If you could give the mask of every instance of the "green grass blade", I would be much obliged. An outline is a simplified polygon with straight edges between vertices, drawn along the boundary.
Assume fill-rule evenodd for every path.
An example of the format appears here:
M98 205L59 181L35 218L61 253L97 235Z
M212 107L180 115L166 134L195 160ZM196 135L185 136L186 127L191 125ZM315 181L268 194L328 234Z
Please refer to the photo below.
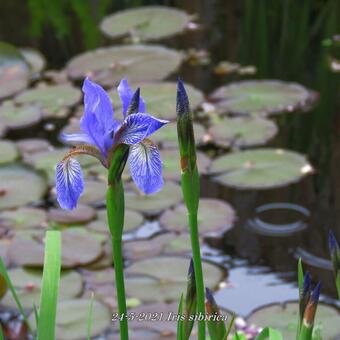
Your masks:
M2 326L0 323L0 340L4 340L3 329L2 331Z
M39 322L38 325L37 340L55 339L55 324L56 318L57 302L59 287L61 264L61 236L60 231L51 231L46 232L45 254L44 259L44 265L42 281L42 286L40 300Z
M91 295L89 308L87 324L87 340L90 340L91 338L92 329L93 315L93 309L94 293L92 292L91 291Z
M0 273L2 274L6 281L7 286L8 286L15 301L17 305L18 309L24 320L30 332L32 329L27 318L23 308L17 295L14 287L11 281L7 272L6 267L4 263L2 258L0 256Z
M183 340L183 319L182 321L180 317L177 322L177 340ZM182 315L183 311L183 302L184 300L183 295L182 293L180 300L178 308L178 315Z
M228 337L231 332L232 328L234 324L234 322L236 318L236 314L233 314L232 317L231 321L230 321L228 326L226 332L225 340L227 340Z
M38 330L39 317L37 308L35 304L34 303L33 308L34 314L36 323L36 327Z
M299 258L298 263L298 284L299 292L299 296L301 296L303 289L304 274L303 271L302 262L301 258Z

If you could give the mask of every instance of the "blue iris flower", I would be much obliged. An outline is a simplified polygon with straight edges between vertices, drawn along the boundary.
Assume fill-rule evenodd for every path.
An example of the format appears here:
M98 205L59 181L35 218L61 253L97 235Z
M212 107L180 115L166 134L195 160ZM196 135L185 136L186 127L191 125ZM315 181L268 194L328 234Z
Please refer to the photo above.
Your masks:
M122 103L123 117L121 121L114 119L114 111L108 95L100 85L86 79L83 84L84 100L84 114L80 121L80 133L61 136L64 142L76 144L77 146L69 151L62 161L56 166L56 183L57 199L61 207L65 209L72 209L76 207L79 198L84 189L84 183L82 171L79 163L73 156L81 154L88 154L98 158L107 169L110 165L109 153L119 144L129 144L129 153L128 162L132 178L139 189L146 194L151 194L160 190L163 186L162 171L162 165L158 148L147 137L169 122L158 119L146 113L146 107L143 99L139 97L138 113L127 115L129 106L134 94L125 79L121 81L117 89Z

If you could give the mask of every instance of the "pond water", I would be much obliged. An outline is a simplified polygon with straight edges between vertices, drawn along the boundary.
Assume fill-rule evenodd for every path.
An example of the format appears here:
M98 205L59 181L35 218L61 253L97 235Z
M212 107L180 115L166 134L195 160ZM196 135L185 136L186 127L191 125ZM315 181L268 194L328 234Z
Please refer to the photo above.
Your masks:
M312 107L304 106L291 112L275 115L270 119L277 124L279 132L264 145L267 147L292 150L306 156L315 171L288 185L271 187L265 190L235 188L204 174L202 180L202 197L224 200L236 210L235 226L223 234L209 238L202 249L207 259L220 264L229 270L229 280L223 280L216 295L217 302L225 309L234 311L245 317L253 310L265 304L296 299L297 259L301 256L305 268L311 272L314 282L322 281L322 294L325 301L335 303L336 293L329 258L327 242L329 228L340 238L340 183L339 179L340 147L339 95L340 75L331 71L329 60L340 52L329 46L329 42L335 34L339 33L340 11L335 1L324 1L322 5L309 8L309 20L304 26L295 6L271 5L270 9L261 1L258 8L253 8L250 1L229 1L171 1L172 5L197 15L199 27L176 36L162 40L162 44L174 49L189 51L189 56L181 68L167 79L176 80L177 73L188 83L203 91L206 99L202 109L197 110L197 120L207 127L207 116L214 120L219 113L208 113L217 108L218 102L214 99L208 101L208 95L222 85L244 79L276 79L299 83L318 94L318 99ZM29 38L22 30L11 32L3 23L0 39L21 46L34 46L46 56L48 69L63 68L68 60L83 51L86 46L96 47L110 45L110 40L94 34L83 35L79 26L64 35L51 25L44 29L42 35L34 39ZM28 130L9 131L6 139L40 138L47 139L53 145L59 146L58 133L66 125L67 119L52 119ZM134 241L160 232L157 215L152 212L153 217L144 227L133 234L126 235L126 240ZM243 66L254 66L258 71L254 74L251 68L242 73L221 71L217 73L215 69L220 61L239 63ZM228 149L206 144L200 149L210 157L218 157L238 149L237 144ZM131 247L131 259L144 251L143 245L138 251ZM25 13L14 13L8 3L7 10L17 19ZM291 19L300 23L295 30L288 27ZM109 4L105 11L93 13L100 16L113 11ZM70 16L73 26L80 22ZM273 171L285 173L285 167ZM53 200L47 200L47 206L52 206ZM124 8L124 0L116 7ZM322 19L322 12L329 20Z

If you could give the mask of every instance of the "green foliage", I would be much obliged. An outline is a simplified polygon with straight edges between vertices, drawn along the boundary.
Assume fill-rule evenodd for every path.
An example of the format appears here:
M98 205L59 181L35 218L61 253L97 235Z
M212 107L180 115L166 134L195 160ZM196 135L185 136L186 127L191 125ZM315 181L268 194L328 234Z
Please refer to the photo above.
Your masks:
M282 335L279 331L268 327L267 327L262 330L262 332L254 339L257 340L283 340Z
M56 314L60 279L61 261L61 236L60 231L46 231L46 237L45 254L40 301L39 319L37 331L37 340L54 339L55 337L55 330Z

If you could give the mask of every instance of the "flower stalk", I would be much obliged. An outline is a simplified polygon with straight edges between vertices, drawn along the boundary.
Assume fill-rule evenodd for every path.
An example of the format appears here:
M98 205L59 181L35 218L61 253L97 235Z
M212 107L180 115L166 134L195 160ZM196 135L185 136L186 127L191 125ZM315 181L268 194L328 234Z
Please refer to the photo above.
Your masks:
M197 215L198 211L200 191L199 173L197 167L197 160L192 118L192 115L190 110L188 97L182 81L179 79L177 89L177 101L176 105L177 117L177 128L180 154L181 176L181 185L185 203L187 208L189 224L194 269L196 281L197 303L197 311L198 315L205 315L205 296L201 257L199 240L198 223ZM205 323L204 319L198 322L198 340L205 340Z

